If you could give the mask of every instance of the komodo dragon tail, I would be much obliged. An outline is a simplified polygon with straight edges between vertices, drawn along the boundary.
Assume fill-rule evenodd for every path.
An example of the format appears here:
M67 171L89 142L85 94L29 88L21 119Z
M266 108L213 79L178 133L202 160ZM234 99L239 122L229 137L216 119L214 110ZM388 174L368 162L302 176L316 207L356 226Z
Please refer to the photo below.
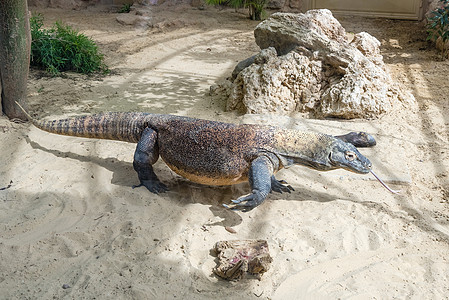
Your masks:
M126 112L97 114L49 121L43 120L35 120L20 104L16 102L25 114L30 122L39 129L52 133L63 135L91 138L115 140L130 142L138 142L141 136L142 131L146 127L151 114L143 113L134 113Z

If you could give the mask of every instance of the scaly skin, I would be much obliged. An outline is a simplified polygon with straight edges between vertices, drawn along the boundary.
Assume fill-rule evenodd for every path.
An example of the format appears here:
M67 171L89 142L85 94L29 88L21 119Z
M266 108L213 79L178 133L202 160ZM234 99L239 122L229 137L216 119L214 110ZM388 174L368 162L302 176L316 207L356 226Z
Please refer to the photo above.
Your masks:
M341 168L358 173L369 173L372 164L350 142L363 146L372 146L374 139L364 133L352 133L337 137L324 134L285 129L272 126L250 125L240 125L169 115L138 113L106 113L96 115L77 117L62 120L48 121L35 120L29 116L29 118L36 127L52 133L82 137L137 142L133 165L138 175L141 184L154 193L166 192L167 188L157 177L153 170L152 166L160 156L174 172L194 182L210 185L230 185L249 181L252 190L250 194L233 201L232 205L226 207L248 211L261 204L271 191L280 192L289 192L294 189L283 181L276 180L274 174L281 169L296 164L303 165L317 170L324 171Z

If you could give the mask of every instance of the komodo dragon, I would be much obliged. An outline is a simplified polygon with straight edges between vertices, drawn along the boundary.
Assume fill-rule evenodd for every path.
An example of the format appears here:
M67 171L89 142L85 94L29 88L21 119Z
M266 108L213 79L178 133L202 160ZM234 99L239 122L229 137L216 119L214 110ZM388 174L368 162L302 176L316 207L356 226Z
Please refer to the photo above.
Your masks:
M36 127L51 133L81 137L116 140L137 143L133 165L140 181L139 186L144 186L153 193L160 193L168 190L154 172L152 166L161 156L165 163L176 173L194 182L207 185L231 185L249 181L252 190L251 194L232 200L233 204L225 207L247 211L261 204L272 190L279 193L289 192L294 189L283 180L278 181L274 176L277 171L295 164L303 165L321 171L331 170L341 168L358 173L368 173L371 169L371 162L358 151L355 146L371 146L376 143L372 137L363 133L353 133L336 137L325 134L286 129L272 126L252 125L239 125L172 115L141 113L106 113L52 121L36 120L25 112L30 120Z

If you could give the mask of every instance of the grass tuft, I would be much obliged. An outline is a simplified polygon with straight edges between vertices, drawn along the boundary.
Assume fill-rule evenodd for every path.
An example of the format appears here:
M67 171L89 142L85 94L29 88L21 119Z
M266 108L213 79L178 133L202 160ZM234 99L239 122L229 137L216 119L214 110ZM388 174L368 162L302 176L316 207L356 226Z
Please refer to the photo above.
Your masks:
M88 74L96 72L107 73L108 69L104 62L104 55L100 53L95 42L85 35L80 33L71 27L60 22L56 22L50 29L43 29L43 16L39 14L30 18L31 35L32 39L31 50L31 65L43 68L53 76L57 75L64 71L74 71L79 73Z

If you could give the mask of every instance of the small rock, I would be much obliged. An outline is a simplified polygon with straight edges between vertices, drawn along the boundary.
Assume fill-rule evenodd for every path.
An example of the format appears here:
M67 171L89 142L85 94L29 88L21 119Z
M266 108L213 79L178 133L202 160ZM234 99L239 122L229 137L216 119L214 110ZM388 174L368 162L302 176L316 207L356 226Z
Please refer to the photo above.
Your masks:
M221 241L216 243L214 249L218 256L218 264L213 270L215 274L224 279L229 280L239 280L244 276L246 272L259 276L259 277L269 269L272 259L269 253L268 244L266 240L235 240L231 241Z
M237 233L236 230L231 227L227 226L226 225L225 230L233 234L236 234Z

